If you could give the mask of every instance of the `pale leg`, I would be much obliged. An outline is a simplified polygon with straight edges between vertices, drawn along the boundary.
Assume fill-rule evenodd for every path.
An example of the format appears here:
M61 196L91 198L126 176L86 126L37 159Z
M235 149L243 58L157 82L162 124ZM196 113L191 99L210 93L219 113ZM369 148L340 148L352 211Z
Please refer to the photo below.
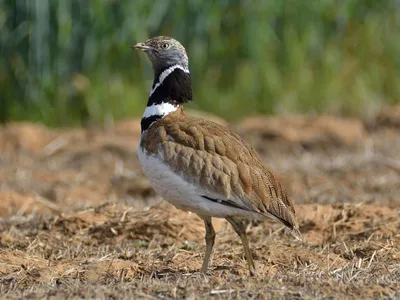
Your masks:
M202 273L206 273L208 268L210 258L214 244L215 238L215 232L213 226L212 227L211 217L207 217L203 219L205 220L204 221L206 233L205 238L206 244L206 248L205 255L201 271Z
M255 267L251 252L249 247L249 243L246 234L245 228L241 221L232 217L227 217L226 219L233 227L235 231L239 236L242 242L243 248L244 246L244 251L251 277L255 274Z

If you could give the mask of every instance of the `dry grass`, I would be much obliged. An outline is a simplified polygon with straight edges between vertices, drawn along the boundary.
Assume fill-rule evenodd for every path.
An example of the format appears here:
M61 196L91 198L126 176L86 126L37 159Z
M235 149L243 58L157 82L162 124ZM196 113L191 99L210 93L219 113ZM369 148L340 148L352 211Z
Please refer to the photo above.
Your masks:
M83 130L49 130L31 125L15 124L0 130L1 167L0 176L0 293L3 298L94 298L98 299L121 298L214 298L287 299L310 298L399 298L400 294L400 185L400 141L398 128L375 123L369 127L348 128L336 134L330 126L320 126L321 120L306 120L313 131L296 140L289 139L288 127L282 127L282 135L270 126L255 131L250 119L240 126L243 134L262 153L265 161L277 171L295 200L301 228L306 240L304 244L297 242L277 223L249 223L247 228L257 268L257 276L249 278L240 241L225 221L215 220L217 239L210 270L206 277L198 272L204 255L203 222L194 215L176 210L156 197L139 171L134 148L137 141L137 121L116 123L112 129L87 132ZM153 203L159 204L143 209Z

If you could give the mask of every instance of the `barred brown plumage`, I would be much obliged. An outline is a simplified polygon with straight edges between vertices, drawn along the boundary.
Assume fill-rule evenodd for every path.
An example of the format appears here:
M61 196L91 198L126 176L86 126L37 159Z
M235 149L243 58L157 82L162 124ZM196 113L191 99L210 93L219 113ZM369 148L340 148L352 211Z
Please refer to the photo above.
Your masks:
M188 117L183 111L182 105L192 99L192 92L186 52L183 46L177 41L168 37L157 37L131 47L146 52L152 63L155 76L147 107L142 120L142 134L138 151L143 170L156 192L178 208L196 213L204 220L206 231L206 253L201 271L206 273L215 238L215 234L211 221L212 217L226 218L241 238L250 272L253 275L255 270L244 227L240 219L244 218L260 220L270 218L281 222L288 227L296 238L301 240L302 238L295 215L294 207L288 195L279 182L266 168L257 153L236 134L225 127L207 120Z

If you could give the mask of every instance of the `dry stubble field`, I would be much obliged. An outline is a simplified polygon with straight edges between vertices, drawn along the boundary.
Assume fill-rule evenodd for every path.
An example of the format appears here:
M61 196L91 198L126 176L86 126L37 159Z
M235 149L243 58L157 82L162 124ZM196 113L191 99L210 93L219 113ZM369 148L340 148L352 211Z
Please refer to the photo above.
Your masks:
M49 129L35 124L11 123L0 129L0 294L2 298L92 298L212 298L291 299L323 297L338 298L400 298L400 108L389 108L368 120L300 116L263 118L250 118L232 127L254 146L267 164L278 176L293 197L302 231L306 239L305 244L295 241L277 222L249 223L247 227L258 272L254 278L249 278L239 239L224 220L215 220L217 240L210 270L207 276L198 273L204 254L204 230L202 221L194 215L176 210L156 196L141 173L136 155L136 148L140 132L138 120L119 121L109 128L75 129Z

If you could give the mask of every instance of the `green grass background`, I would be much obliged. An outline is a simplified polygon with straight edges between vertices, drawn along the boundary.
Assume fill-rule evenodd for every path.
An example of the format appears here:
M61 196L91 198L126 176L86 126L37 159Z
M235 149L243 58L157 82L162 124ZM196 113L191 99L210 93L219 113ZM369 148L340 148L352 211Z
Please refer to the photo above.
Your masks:
M130 44L158 35L169 35L181 40L189 54L195 101L190 106L220 115L232 121L247 115L295 112L369 115L385 104L400 103L400 2L396 0L323 0L316 1L282 0L218 0L214 1L192 0L0 0L0 121L15 120L35 120L54 126L77 124L88 119L99 122L131 116L141 116L152 80L152 70L143 53L131 52Z

